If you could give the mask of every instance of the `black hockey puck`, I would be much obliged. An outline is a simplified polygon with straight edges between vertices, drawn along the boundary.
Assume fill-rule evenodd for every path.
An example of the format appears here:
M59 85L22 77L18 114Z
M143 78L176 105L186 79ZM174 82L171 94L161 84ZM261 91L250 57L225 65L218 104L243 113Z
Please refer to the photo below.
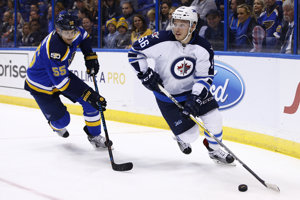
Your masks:
M238 186L238 190L242 192L248 191L247 190L248 188L246 184L241 184Z

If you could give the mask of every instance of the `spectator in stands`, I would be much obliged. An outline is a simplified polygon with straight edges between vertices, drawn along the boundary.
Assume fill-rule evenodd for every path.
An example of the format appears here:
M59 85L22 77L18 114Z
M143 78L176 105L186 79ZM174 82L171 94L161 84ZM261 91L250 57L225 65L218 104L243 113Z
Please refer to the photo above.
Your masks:
M266 9L265 10L258 19L258 23L264 27L266 31L266 49L267 47L268 51L272 51L274 48L276 44L276 39L274 35L275 31L276 33L276 28L281 24L282 18L282 11L281 7L276 4L276 0L265 0Z
M83 27L87 32L89 34L92 45L92 47L97 47L98 45L98 32L96 28L95 28L91 19L87 17L84 17L82 20L82 25Z
M280 48L280 53L290 54L293 53L294 41L294 2L290 0L285 0L283 4L283 23L279 40Z
M30 40L31 34L30 24L27 22L25 22L22 29L22 33L21 44L23 46L32 46L31 42L29 42L33 40L31 38Z
M53 21L52 20L52 7L51 4L48 8L47 20L48 22L48 33L52 32L54 30L55 26ZM55 4L54 17L54 21L55 19L58 14L59 13L65 9L64 5L60 2L58 2Z
M215 2L217 9L222 17L223 13L224 15L224 0L215 0Z
M116 48L120 49L124 49L128 46L130 45L131 41L131 34L127 31L128 29L128 25L125 19L126 18L121 17L117 23L117 30L119 33L119 34L116 38L115 43L116 41Z
M81 23L82 21L82 19L90 16L89 15L90 11L86 8L84 7L78 10L78 15L77 13L78 18L80 21Z
M1 29L0 30L0 36L7 31L8 28L7 28L9 25L9 19L13 17L13 14L11 12L7 11L5 11L3 15L2 24L0 24Z
M30 39L30 44L31 42L32 46L38 46L39 44L42 40L47 34L47 33L41 31L40 26L40 24L38 20L36 19L34 19L29 22L30 24L30 28L32 32Z
M114 18L118 18L122 13L120 5L120 1L118 0L103 0L103 6L101 11L102 11L103 18L103 22L105 22L110 19Z
M110 20L108 19L116 18L116 19L120 17L122 14L121 8L120 5L119 0L103 0L102 3L102 11L101 9L102 15L102 31L104 34L106 26L105 25L106 21Z
M236 32L238 24L238 23L237 6L243 4L245 4L245 0L231 0L231 4L230 5L231 9L230 12L231 12L229 16L229 24L230 36L233 36L229 38L229 42L232 43L236 34Z
M104 37L104 48L112 48L110 49L116 48L115 44L116 36L120 33L116 31L116 28L117 22L115 18L113 18L111 19L106 22L106 26L108 30L109 34Z
M22 28L24 23L25 23L24 18L23 20L22 16L20 12L17 12L17 28L20 33L22 32ZM13 15L14 17L14 14Z
M264 10L265 9L264 0L254 0L253 7L253 11L255 15L256 19L258 19L260 17Z
M76 0L56 0L56 4L59 3L61 3L63 7L67 10L72 9L74 5L74 1Z
M169 10L169 15L168 16L169 18L168 23L166 29L167 31L172 29L171 25L172 13L177 9L175 7L171 7Z
M208 11L212 9L217 9L215 2L215 0L194 0L191 5L192 6L194 6L196 10L199 15L201 20L205 20L205 17Z
M78 16L78 13L80 9L87 8L86 3L84 0L75 0L72 11L74 15Z
M41 18L40 23L43 22L45 22L47 18L47 10L46 12L47 8L47 4L46 3L48 2L43 2L48 0L46 0L40 0L36 1L31 1L34 3L30 5L30 12L32 11L36 11L40 17Z
M12 0L7 0L7 6L6 11L8 11L14 13L14 1Z
M224 24L225 23L221 22L221 16L220 11L216 10L209 10L206 16L206 20L207 24L206 26L202 26L199 33L200 36L208 40L211 44L214 50L218 50L220 51L224 50Z
M120 0L120 5L123 5L123 3L128 2L130 2L134 11L136 12L138 9L138 5L139 1L137 0Z
M134 21L132 29L133 29L132 33L131 34L131 45L136 41L141 38L148 35L152 34L152 32L148 27L146 23L145 17L144 16L140 14L136 14L134 17Z
M156 31L156 27L155 14L155 9L153 8L151 9L147 12L147 17L149 22L148 27L152 32L155 32Z
M90 12L89 14L90 18L92 21L95 27L99 26L98 25L98 0L92 0L91 3L90 8ZM104 10L103 5L101 8L101 12L105 11ZM103 2L102 0L101 3ZM102 15L103 17L103 14Z
M2 0L0 0L0 27L2 22L4 12L6 11L7 7L6 3L8 3L6 1Z
M39 13L40 15L39 10L38 4L33 3L33 4L30 5L30 11L34 11L38 12L38 15Z
M10 15L8 21L8 26L6 28L5 32L1 35L1 39L2 47L13 47L14 45L14 34L15 30L14 21L14 16L12 15ZM21 33L17 30L16 32L17 42L20 41L21 37Z
M265 32L263 28L258 24L256 20L253 16L250 6L246 4L242 4L237 7L238 19L238 25L236 33L234 40L233 46L235 50L238 50L254 52L258 52L262 50L262 44L265 36Z
M161 4L160 22L160 30L166 30L166 28L169 23L169 12L172 5L172 2L169 0L163 0Z
M55 26L53 21L52 20L52 7L51 4L48 8L47 18L48 24L48 33L52 32L54 30ZM54 17L54 21L56 17L61 11L65 10L65 9L64 5L61 2L57 2L55 6Z
M36 20L39 22L40 28L42 30L39 30L43 33L47 33L48 31L48 26L47 26L48 24L46 20L39 15L37 11L33 10L31 11L30 12L30 16L29 21Z
M121 6L122 6L122 14L124 18L125 18L128 25L128 30L130 31L132 30L133 22L133 18L135 14L135 11L131 2L130 1L128 2L124 1L126 2L123 2Z

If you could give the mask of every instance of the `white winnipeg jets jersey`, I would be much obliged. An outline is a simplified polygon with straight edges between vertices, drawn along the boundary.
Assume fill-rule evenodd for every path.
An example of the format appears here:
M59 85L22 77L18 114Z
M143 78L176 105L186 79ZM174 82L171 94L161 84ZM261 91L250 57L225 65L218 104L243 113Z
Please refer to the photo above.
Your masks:
M194 94L199 95L203 90L207 93L209 90L213 80L214 72L213 58L214 54L210 44L206 40L195 34L189 43L184 46L177 40L171 31L154 32L153 34L140 39L134 43L128 54L129 61L137 73L141 72L145 73L148 67L147 59L152 58L155 62L154 70L159 74L163 82L164 88L173 95L175 95L190 91Z

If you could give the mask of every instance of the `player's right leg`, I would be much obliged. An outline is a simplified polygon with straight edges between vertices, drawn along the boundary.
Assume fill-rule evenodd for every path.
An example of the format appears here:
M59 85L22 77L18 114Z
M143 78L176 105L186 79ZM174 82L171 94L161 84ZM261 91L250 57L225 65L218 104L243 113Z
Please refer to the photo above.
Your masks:
M192 150L190 143L194 142L199 136L200 134L199 127L192 120L188 119L182 115L178 108L174 103L170 102L171 103L161 101L157 99L157 103L164 118L168 124L175 136L175 139L181 151L185 154L189 154L193 151Z
M83 115L85 120L85 124L87 124L83 128L87 135L89 141L95 149L100 149L107 148L107 146L110 145L112 149L112 142L113 141L109 141L109 144L107 145L105 137L101 135L101 127L100 114L98 110L97 110L88 103L87 102L82 100L82 98L79 98L77 101L82 105L83 109Z
M210 158L219 163L225 164L229 164L234 162L234 159L231 154L221 149L219 144L206 132L204 132L205 136L205 138L203 142L204 146L207 148ZM200 116L205 126L211 134L212 134L220 141L222 141L222 137L223 133L222 128L222 118L219 110L218 109L214 109L205 114Z
M69 113L64 105L61 101L58 94L49 95L41 93L31 93L44 115L53 131L59 135L60 136L65 138L69 136L69 134L66 128L70 121L70 117Z

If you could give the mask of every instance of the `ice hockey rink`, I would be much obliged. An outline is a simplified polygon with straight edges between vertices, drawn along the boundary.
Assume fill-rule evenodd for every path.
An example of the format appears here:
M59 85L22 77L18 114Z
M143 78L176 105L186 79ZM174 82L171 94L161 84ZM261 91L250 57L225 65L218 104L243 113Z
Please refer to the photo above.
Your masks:
M207 151L202 144L203 135L192 145L194 151L189 155L184 155L179 149L170 132L166 130L107 121L107 128L111 139L114 143L113 155L116 163L133 162L134 166L132 170L127 172L112 171L107 151L96 151L89 143L82 129L84 121L82 116L71 115L71 124L67 127L70 133L69 138L61 138L51 131L40 110L6 104L0 104L1 115L0 154L0 200L41 200L45 199L58 200L117 200L121 199L130 200L210 200L231 199L258 200L294 200L300 198L300 160L295 158L250 146L227 141L224 141L225 145L266 182L276 184L281 189L280 194L266 188L236 161L236 167L217 165L208 157ZM248 184L248 192L238 192L238 184Z

